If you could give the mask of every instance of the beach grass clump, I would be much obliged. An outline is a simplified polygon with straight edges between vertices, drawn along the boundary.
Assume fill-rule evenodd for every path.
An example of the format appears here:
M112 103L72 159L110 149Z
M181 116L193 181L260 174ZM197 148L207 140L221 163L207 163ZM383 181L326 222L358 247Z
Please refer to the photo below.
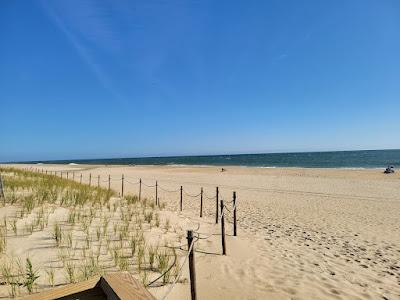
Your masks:
M0 229L0 254L5 252L6 251L7 243L7 231L6 227L1 226Z
M62 240L63 234L62 236L61 226L57 223L54 224L53 233L53 237L56 242L57 247L60 247Z
M148 249L148 253L150 269L153 270L153 268L156 256L158 255L158 246L149 246Z
M65 272L66 278L68 283L75 283L76 281L76 268L75 264L71 262L67 262L65 265Z
M164 251L160 251L157 255L158 269L161 274L165 274L163 277L163 282L164 284L168 282L169 280L169 275L166 275L170 273L165 271L167 271L169 267L170 259L171 258L169 254L166 250L162 250Z
M48 280L49 286L54 287L55 283L55 272L54 268L50 268L46 270L47 280Z
M24 270L23 265L20 259L11 258L4 260L0 263L0 273L1 277L6 285L9 286L9 297L14 298L18 296L20 288L23 284L23 280L22 276L24 275Z
M27 288L29 294L31 294L33 292L33 288L37 279L39 278L39 274L38 276L37 271L34 271L33 268L31 260L28 258L26 258L26 268L25 279L23 285L24 286Z

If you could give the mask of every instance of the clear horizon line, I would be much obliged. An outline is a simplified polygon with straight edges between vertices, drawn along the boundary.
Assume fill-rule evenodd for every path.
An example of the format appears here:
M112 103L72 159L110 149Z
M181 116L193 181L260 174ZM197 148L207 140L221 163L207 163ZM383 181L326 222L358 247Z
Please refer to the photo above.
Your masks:
M350 152L373 151L385 151L400 150L400 148L390 148L386 149L368 149L346 150L330 150L308 151L284 151L262 152L248 152L246 153L242 152L238 153L210 154L195 154L173 155L166 155L144 156L135 156L131 157L127 156L121 157L112 157L90 158L84 158L62 159L38 160L10 161L4 161L0 162L1 163L9 164L14 163L29 163L46 162L69 161L97 160L125 159L158 158L188 157L200 157L223 156L230 156L251 155L274 154L285 154L308 153L317 153L340 152Z

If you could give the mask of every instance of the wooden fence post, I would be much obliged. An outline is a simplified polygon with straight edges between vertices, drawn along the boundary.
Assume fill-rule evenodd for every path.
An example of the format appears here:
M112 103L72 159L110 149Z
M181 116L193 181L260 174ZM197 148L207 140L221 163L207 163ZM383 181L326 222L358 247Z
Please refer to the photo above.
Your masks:
M80 175L80 184L82 184L82 172Z
M89 186L91 186L91 172L89 175Z
M73 172L73 180L75 180L75 172Z
M188 255L189 261L189 272L190 276L191 296L191 300L196 300L196 279L195 266L194 249L194 245L192 245L193 241L193 231L189 230L188 232L187 230L188 249L189 253Z
M219 189L220 188L216 187L216 224L218 224L219 212Z
M111 180L110 175L109 173L108 180L108 191L110 191L110 182Z
M63 172L61 170L60 175L61 173L61 180L63 177Z
M183 188L181 185L180 190L180 211L182 211L183 207Z
M224 207L223 200L220 201L221 205L221 228L222 246L222 254L225 255L226 255L226 251L225 236L224 216Z
M0 173L0 198L3 198L3 204L4 208L6 205L6 201L4 193L3 184L2 178ZM8 228L4 229L7 230L7 229Z
M142 181L140 177L139 184L139 202L141 199L141 191Z
M158 205L159 207L158 198L158 183L156 180L155 187L155 195L156 207Z
M99 189L100 185L100 175L98 175L98 184L97 186Z
M201 187L201 191L200 196L201 194L200 205L200 217L202 217L203 203L203 187Z
M125 196L124 195L124 176L122 173L121 191L121 197Z
M234 190L233 195L233 220L234 218L233 223L234 221L233 226L233 235L236 236L237 236L237 225L236 220L237 222L236 213L236 193Z
M69 179L69 172L67 170L67 174L66 179Z

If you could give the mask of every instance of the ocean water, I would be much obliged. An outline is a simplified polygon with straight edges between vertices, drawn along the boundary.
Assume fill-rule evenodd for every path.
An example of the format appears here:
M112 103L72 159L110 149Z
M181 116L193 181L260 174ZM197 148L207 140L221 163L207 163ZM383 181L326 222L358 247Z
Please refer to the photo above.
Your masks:
M49 161L39 161L42 163L57 163L64 164L68 163L81 164L100 164L139 165L203 165L226 166L276 167L295 167L318 168L383 168L389 165L400 168L400 149L398 150L375 150L353 151L315 152L283 153L250 154L228 155L188 156L155 157L135 158L90 159L84 159ZM39 163L37 161L32 163Z

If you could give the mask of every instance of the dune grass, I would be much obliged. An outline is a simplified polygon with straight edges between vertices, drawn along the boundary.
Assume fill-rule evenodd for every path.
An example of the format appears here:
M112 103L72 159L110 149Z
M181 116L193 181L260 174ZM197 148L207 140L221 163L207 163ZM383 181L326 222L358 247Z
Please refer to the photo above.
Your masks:
M160 228L160 208L156 207L153 202L145 198L140 201L136 195L127 195L123 198L117 197L114 191L103 188L81 184L72 180L51 175L40 174L14 168L0 168L3 179L7 206L15 208L15 215L2 221L0 225L0 274L9 288L9 297L18 297L22 286L29 293L34 292L40 271L48 286L75 282L86 279L94 275L121 270L137 275L143 282L148 282L152 277L156 278L170 267L172 254L166 246L151 245L146 238L154 226ZM43 231L53 239L58 267L46 267L42 270L34 270L31 259L27 260L25 270L18 259L10 259L7 255L7 237L11 235L20 238L26 238L25 234L34 235L39 231ZM55 275L63 270L65 276L63 282L56 282ZM165 285L170 281L171 272L167 272L162 280ZM67 210L63 218L54 215L61 209ZM170 220L166 219L163 227L168 232L170 228ZM25 274L26 278L20 278L20 274Z

